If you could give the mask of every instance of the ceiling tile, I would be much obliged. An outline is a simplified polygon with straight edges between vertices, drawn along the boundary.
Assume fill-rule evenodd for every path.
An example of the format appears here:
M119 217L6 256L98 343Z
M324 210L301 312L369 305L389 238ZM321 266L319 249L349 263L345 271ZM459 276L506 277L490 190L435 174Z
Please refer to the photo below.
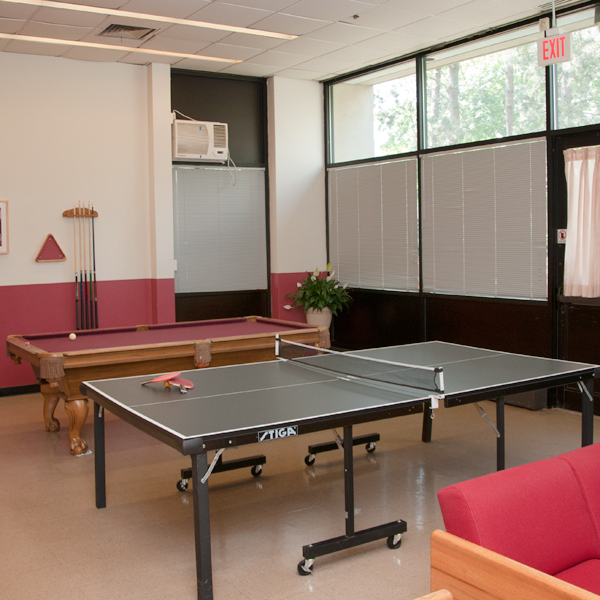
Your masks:
M300 1L281 12L287 14L330 21L337 21L350 18L355 14L373 8L373 4L367 1L364 2L355 0L300 0Z
M226 38L229 34L229 32L211 29L207 29L182 25L173 25L167 29L169 37L179 38L192 41L214 43Z
M222 43L210 44L202 50L201 54L220 58L224 58L241 60L245 60L264 52L260 49L252 48L230 45Z
M466 24L476 24L482 29L491 22L501 19L512 20L510 15L516 11L505 3L494 0L472 0L472 1L452 9L441 12L439 16L456 20L462 21Z
M193 59L184 58L172 64L174 67L183 69L203 71L212 72L218 72L223 69L225 63L219 63L212 61L208 61Z
M213 23L223 24L240 27L247 27L272 15L274 11L268 11L245 7L235 6L230 4L218 2L214 2L189 16L191 20L203 21Z
M277 76L296 79L311 80L318 80L323 79L329 75L329 73L319 71L315 71L301 70L292 68L290 69L284 69L278 72Z
M359 26L342 23L335 23L324 27L307 35L308 38L343 44L352 44L373 37L382 33L382 30L373 29Z
M38 22L87 27L94 27L99 25L106 17L102 15L66 10L47 8L41 8L31 19Z
M167 2L163 0L131 0L128 2L122 2L119 8L126 11L178 18L187 18L202 6L210 4L211 0L171 0Z
M423 14L416 11L412 11L400 9L387 5L380 5L361 12L358 19L353 23L362 27L367 27L384 30L392 30L404 26L422 19Z
M22 20L14 19L6 19L0 18L0 33L15 34L22 28L26 21Z
M416 2L413 0L386 0L383 4L384 6L400 10L404 10L413 11L425 15L435 15L446 10L465 4L469 0L419 0Z
M281 68L288 68L296 65L299 63L306 61L307 56L284 53L274 50L272 51L267 51L257 55L247 60L246 62L252 64L260 64L273 66Z
M276 48L281 51L310 56L319 56L344 47L342 44L320 40L311 39L307 37L300 37L293 40L285 42Z
M4 51L15 53L37 55L55 56L56 57L60 56L71 47L67 45L47 44L30 42L18 40L13 40L5 47Z
M326 21L304 18L277 13L253 24L253 28L269 31L298 35L307 34L328 24Z
M216 3L224 2L232 5L255 8L272 11L274 12L281 11L298 2L298 0L215 0Z
M177 38L172 37L165 34L160 34L143 43L141 47L156 50L176 52L188 54L195 54L200 53L205 48L210 45L210 42L200 42Z
M90 33L91 28L63 26L59 25L33 22L29 22L20 30L19 34L22 35L60 39L69 40L80 40Z
M380 57L384 54L388 54L388 52L377 48L367 47L361 46L357 44L357 45L348 46L343 48L326 54L325 57L336 60L358 62L365 62L372 61Z
M220 72L234 74L261 77L268 77L280 70L279 68L271 65L254 64L246 62L243 63L223 68Z
M221 40L222 43L226 43L232 45L238 45L246 47L256 48L266 50L278 47L286 42L283 40L239 33L232 33Z
M456 39L460 37L465 31L467 27L464 22L442 17L432 16L407 26L393 30L397 33L418 36L431 40L430 44L432 45L441 40Z
M35 12L39 10L38 7L23 5L11 4L7 4L0 2L0 18L27 19L31 17Z
M308 60L302 63L297 64L295 68L303 70L312 70L331 73L332 72L338 73L341 70L352 70L358 66L352 61L343 61L330 59L325 56Z
M71 47L68 51L61 55L65 58L97 62L115 62L119 61L131 53L126 50L122 51L106 49L108 50L80 47Z
M431 45L434 40L407 34L401 34L393 32L384 33L356 44L357 47L361 47L377 49L386 54L396 52L400 55L406 53L408 49L415 46L424 47Z

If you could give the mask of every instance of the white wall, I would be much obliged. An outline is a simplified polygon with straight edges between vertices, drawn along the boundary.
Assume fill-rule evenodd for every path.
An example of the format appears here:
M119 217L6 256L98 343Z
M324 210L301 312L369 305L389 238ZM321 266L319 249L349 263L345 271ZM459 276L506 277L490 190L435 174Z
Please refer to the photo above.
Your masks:
M273 77L268 80L268 116L271 255L271 272L276 273L293 273L313 270L317 267L326 268L326 233L323 86L317 82Z
M374 157L374 108L373 85L338 84L333 87L333 139L335 140L334 161L341 162Z
M158 98L156 103L163 111L170 84L168 71L159 71L149 86L147 68L133 65L87 62L48 57L0 53L0 199L9 201L9 255L0 255L0 285L67 282L73 280L73 220L62 217L62 212L78 205L91 203L99 214L96 224L97 278L101 280L141 279L159 275L172 277L172 224L165 222L167 247L170 243L170 270L153 265L154 228L150 223L171 212L172 198L164 183L164 170L152 184L163 208L152 213L150 205L150 167L157 153L149 147L149 122L158 120L149 111L149 93ZM59 263L35 263L35 256L48 233L52 233L69 260ZM168 112L156 138L164 140Z

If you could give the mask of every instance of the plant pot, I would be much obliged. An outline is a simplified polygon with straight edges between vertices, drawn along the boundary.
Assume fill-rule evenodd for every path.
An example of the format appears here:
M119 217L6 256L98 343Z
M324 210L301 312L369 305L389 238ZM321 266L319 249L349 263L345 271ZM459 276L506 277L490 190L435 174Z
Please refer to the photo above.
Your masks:
M330 327L332 319L332 311L328 308L324 308L320 311L313 309L308 309L306 312L306 318L309 325L317 326Z

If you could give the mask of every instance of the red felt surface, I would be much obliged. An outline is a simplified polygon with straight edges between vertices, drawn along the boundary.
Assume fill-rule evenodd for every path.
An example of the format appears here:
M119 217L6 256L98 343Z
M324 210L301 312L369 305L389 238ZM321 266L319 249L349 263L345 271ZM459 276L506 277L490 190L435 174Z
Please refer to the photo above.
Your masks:
M264 334L269 334L307 328L306 324L289 325L267 320L247 321L243 318L201 322L191 322L152 326L147 330L137 331L135 327L90 330L23 336L31 344L47 352L64 353L99 349L162 344ZM71 341L68 337L70 333L76 333L76 339Z

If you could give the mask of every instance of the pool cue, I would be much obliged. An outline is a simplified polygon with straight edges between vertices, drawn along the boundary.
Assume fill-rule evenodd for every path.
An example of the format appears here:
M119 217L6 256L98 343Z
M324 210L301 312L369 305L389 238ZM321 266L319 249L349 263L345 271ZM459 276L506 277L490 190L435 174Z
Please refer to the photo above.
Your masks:
M92 269L91 265L92 261L91 257L92 255L92 239L91 230L92 212L90 208L90 203L88 203L88 207L89 215L87 226L88 240L88 251L90 268L89 283L89 296L90 318L90 328L95 329L94 321L95 323L94 309L93 298L94 294L93 290Z
M85 227L86 212L85 205L82 208L82 247L83 253L84 275L84 284L85 306L85 317L86 329L90 329L89 322L89 300L88 277L88 262L86 248L86 225Z
M76 219L75 214L73 219L74 231L74 246L75 280L75 298L76 320L76 329L79 330L80 329L79 300L79 286L77 266L77 248L76 225Z
M81 306L81 313L82 329L86 328L85 324L86 318L85 294L84 277L84 264L82 234L83 236L83 226L81 205L79 205L78 210L79 243L80 263L80 284Z
M93 204L91 208L92 212L91 220L92 234L92 242L93 258L92 262L94 285L94 310L95 320L94 324L95 328L98 328L98 311L97 292L96 269L95 246L95 230Z

